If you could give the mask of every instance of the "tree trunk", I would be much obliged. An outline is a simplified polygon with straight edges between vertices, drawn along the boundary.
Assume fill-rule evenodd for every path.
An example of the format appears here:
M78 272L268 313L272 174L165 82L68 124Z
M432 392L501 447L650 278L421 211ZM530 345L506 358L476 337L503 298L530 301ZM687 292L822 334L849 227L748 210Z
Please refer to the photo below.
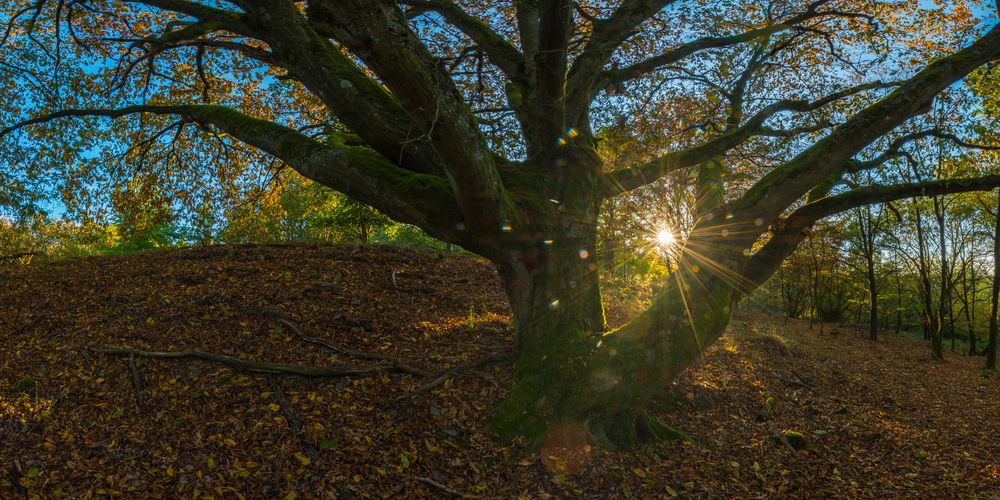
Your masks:
M943 341L946 322L946 317L950 300L949 296L948 257L945 235L945 209L943 201L936 195L933 199L934 214L938 229L940 267L941 267L939 296L936 327L932 339L932 354L935 360L943 360Z
M505 440L522 434L537 446L550 428L565 423L586 423L591 439L600 444L626 446L657 437L666 428L646 413L650 401L669 387L671 381L701 355L702 349L717 338L728 323L735 292L733 286L687 262L683 262L648 310L614 332L602 336L601 328L590 319L601 314L595 267L588 258L581 258L580 243L564 236L541 253L540 265L526 266L523 254L519 264L497 265L512 304L517 332L517 360L514 367L513 389L501 404L492 427ZM720 263L733 270L738 262L735 258Z
M963 311L969 337L968 341L969 345L967 353L970 356L976 356L978 349L974 325L974 314L976 285L975 266L971 256L968 261L963 261L962 272L961 270L962 278L963 288L960 296L963 304ZM970 250L970 254L975 255L974 247Z
M858 215L859 229L862 242L862 248L866 265L866 275L868 283L869 298L870 302L869 337L872 342L877 341L878 321L878 291L875 270L875 247L875 229L870 205L858 210Z
M932 292L929 274L929 257L922 222L922 215L919 206L913 201L918 248L918 272L920 279L920 294L923 306L922 317L922 325L925 340L932 339L932 354L941 354L939 345L935 348L934 336L936 322L932 302ZM936 344L941 344L939 337Z
M1000 260L1000 195L998 195L998 200L997 211L995 214L995 226L993 246L993 260L994 264L993 279L991 295L991 311L989 323L989 337L985 353L986 355L986 368L990 370L996 370L997 366L998 313L998 300L1000 300L1000 265L996 265Z
M902 315L903 310L902 305L903 289L901 279L901 272L898 267L895 272L897 295L896 308L896 316L895 333L898 337L901 331Z

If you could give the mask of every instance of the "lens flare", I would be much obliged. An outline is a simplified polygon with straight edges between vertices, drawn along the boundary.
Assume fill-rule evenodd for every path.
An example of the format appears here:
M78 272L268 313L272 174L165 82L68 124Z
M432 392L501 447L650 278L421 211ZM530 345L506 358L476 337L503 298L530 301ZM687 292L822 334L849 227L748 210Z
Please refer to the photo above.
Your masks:
M668 229L661 229L656 235L656 240L659 245L663 247L667 247L671 246L676 243L676 239L672 231Z

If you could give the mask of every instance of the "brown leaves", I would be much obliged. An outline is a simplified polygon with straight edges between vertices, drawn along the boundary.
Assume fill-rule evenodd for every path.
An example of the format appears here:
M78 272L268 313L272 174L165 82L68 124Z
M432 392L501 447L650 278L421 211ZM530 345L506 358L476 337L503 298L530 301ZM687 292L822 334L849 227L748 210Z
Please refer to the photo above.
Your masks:
M980 378L976 359L953 356L944 364L917 363L926 356L923 344L889 337L875 346L855 335L823 336L794 320L784 326L758 316L735 318L728 335L707 352L705 363L679 379L658 416L692 436L696 444L666 443L657 450L610 451L600 448L581 425L553 433L539 452L523 452L524 443L498 445L488 430L490 410L508 389L509 364L472 365L511 344L503 295L490 267L475 259L379 248L297 246L194 249L129 257L88 259L3 271L0 292L0 495L77 496L349 497L529 496L857 496L896 495L936 497L984 495L1000 488L999 449L984 418L1000 411L997 380ZM217 352L247 360L316 366L368 364L298 337L288 326L272 321L276 309L306 336L355 352L375 353L433 372L434 378L395 372L327 379L260 375L200 361L133 358L134 372L127 359L89 353L88 344L128 345L142 350ZM773 437L797 431L813 448L793 451ZM422 291L401 293L392 286L391 271L405 269L405 286ZM10 390L29 375L37 384L15 395ZM413 396L444 372L451 376ZM136 392L142 395L145 413L137 408Z

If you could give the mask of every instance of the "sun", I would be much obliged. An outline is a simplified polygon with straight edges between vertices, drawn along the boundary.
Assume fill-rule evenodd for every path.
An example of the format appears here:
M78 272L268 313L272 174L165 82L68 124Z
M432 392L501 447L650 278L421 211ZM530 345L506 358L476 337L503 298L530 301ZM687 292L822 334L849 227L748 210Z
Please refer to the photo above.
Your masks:
M658 244L662 247L668 247L673 245L677 241L672 231L668 229L661 229L656 235L656 240Z

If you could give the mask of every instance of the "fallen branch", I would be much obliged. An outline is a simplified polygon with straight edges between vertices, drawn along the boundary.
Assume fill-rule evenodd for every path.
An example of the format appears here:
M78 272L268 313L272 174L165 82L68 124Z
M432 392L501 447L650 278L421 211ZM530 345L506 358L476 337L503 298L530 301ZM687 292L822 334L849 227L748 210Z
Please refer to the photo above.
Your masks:
M799 454L798 450L789 442L785 435L772 426L769 426L773 436L791 452L793 457L798 458Z
M802 381L800 377L796 376L796 379L790 379L782 376L776 373L772 372L772 376L776 379L788 385L800 387L808 390L812 391L812 387L804 382Z
M289 425L296 433L301 432L302 428L302 423L293 407L284 394L278 381L273 374L266 374L266 377L269 382L273 393L285 417L288 421Z
M303 424L294 407L289 401L285 395L278 380L274 375L269 373L265 375L269 383L276 400L291 429L300 441L305 452L310 458L315 459L319 457L320 451L309 439L303 431Z
M414 480L427 485L438 489L446 493L462 498L471 499L480 498L480 497L463 493L448 487L432 479L418 476L419 477L414 477Z
M318 378L345 376L370 375L393 370L389 364L378 364L355 367L344 366L314 367L295 365L289 365L250 361L226 355L197 350L190 350L166 352L146 351L124 348L90 347L90 351L115 356L132 356L159 359L187 359L194 358L226 365L240 371L259 373L293 375Z
M302 331L289 321L277 315L275 319L280 323L288 328L296 337L305 342L321 346L343 355L358 359L365 359L382 361L388 363L393 370L412 374L423 377L428 377L433 376L432 372L418 368L399 362L386 354L365 352L352 350L324 340L306 336Z
M390 406L402 400L411 398L423 393L427 392L443 384L449 378L460 372L477 368L486 365L511 359L510 354L505 353L503 354L496 354L488 356L457 365L443 372L434 379L412 391L399 396L386 403L383 407Z
M130 355L128 359L128 365L131 375L130 379L135 396L137 406L140 412L145 413L146 409L144 402L142 381L134 360L134 356Z

